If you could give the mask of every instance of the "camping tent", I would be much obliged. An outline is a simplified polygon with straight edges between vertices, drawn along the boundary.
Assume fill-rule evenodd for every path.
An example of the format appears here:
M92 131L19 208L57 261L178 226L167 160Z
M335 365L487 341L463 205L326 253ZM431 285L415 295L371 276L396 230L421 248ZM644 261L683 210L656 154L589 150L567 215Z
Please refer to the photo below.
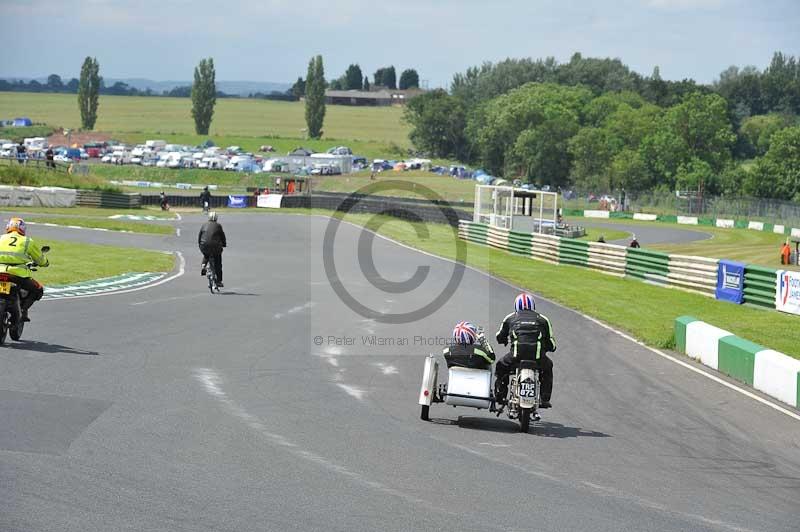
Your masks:
M25 127L32 126L32 122L30 118L24 117L18 117L20 118L15 118L13 124L14 127Z

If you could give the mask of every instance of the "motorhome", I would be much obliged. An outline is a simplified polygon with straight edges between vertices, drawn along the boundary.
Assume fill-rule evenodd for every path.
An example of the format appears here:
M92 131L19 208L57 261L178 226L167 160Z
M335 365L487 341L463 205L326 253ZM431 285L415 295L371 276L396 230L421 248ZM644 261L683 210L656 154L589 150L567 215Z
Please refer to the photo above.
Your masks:
M25 138L23 142L25 147L30 150L39 150L46 149L48 144L46 138L42 137L34 137L30 138Z
M165 140L147 140L145 144L147 147L154 151L163 150L166 148L167 144Z

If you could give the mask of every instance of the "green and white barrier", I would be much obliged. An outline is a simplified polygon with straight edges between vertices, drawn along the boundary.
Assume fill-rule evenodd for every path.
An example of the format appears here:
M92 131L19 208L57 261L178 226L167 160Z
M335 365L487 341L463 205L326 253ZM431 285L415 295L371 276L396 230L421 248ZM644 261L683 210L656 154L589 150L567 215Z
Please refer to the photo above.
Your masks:
M468 221L461 221L459 225L459 237L477 244L486 245L520 255L552 263L591 268L610 275L634 277L650 283L675 287L713 297L715 292L718 260L691 256L673 255L642 249L635 249L617 245L584 241L550 235L524 233Z
M721 228L727 228L731 229L735 227L735 220L731 219L717 219L715 222L716 227Z
M624 218L645 221L657 221L667 223L675 223L685 225L702 225L715 226L719 228L737 228L771 232L778 234L789 235L800 238L800 228L791 228L781 224L775 224L758 221L717 218L702 218L694 216L660 215L645 213L613 212L598 210L588 210L564 209L563 215L590 218L613 218L617 219Z
M744 339L690 316L682 316L675 320L675 334L676 350L702 363L785 403L795 407L800 407L800 361L784 354L764 347Z

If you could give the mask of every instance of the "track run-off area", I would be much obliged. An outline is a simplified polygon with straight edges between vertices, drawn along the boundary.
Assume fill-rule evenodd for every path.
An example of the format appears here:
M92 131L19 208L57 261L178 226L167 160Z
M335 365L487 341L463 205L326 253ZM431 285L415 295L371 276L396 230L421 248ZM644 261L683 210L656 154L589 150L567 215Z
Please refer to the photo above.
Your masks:
M9 342L0 352L0 531L170 530L175 531L330 530L392 530L795 531L800 507L800 421L682 364L691 361L658 354L573 311L538 298L536 307L551 319L556 337L554 405L527 434L520 434L517 423L482 411L434 405L431 422L420 421L417 401L424 356L440 352L456 321L467 320L485 327L489 337L512 307L518 289L467 267L451 291L455 264L397 244L345 223L329 232L330 219L318 216L237 214L225 212L220 215L229 243L223 256L225 289L211 296L200 273L196 237L202 217L188 214L175 223L181 235L136 235L36 226L33 236L179 252L186 258L186 273L152 288L94 298L39 301L21 342ZM412 319L387 324L354 303L380 315L409 313ZM442 293L441 306L420 310Z

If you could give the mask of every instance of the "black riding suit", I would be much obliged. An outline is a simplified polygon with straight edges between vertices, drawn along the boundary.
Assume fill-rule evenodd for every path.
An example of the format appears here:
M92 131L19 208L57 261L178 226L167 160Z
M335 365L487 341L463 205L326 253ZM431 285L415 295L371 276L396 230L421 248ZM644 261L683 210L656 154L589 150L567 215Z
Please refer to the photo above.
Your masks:
M507 397L508 378L511 372L515 370L520 360L534 360L539 371L542 388L542 402L549 402L551 397L553 382L553 363L545 354L556 350L556 345L549 319L545 316L533 310L524 310L507 315L496 335L497 342L506 346L511 341L510 352L497 362L495 369L495 392L498 399Z
M483 346L476 344L455 344L443 350L443 355L446 361L448 368L453 367L459 367L479 369L491 369L491 366L495 359L495 354L487 343Z
M211 206L211 193L207 190L205 190L201 192L200 197L201 207L205 207L204 203L206 202L208 203L208 207L210 210Z
M222 251L226 244L226 238L222 227L219 223L212 221L207 221L201 228L198 237L198 245L204 257L203 262L204 267L208 263L209 258L213 258L218 283L222 281Z

